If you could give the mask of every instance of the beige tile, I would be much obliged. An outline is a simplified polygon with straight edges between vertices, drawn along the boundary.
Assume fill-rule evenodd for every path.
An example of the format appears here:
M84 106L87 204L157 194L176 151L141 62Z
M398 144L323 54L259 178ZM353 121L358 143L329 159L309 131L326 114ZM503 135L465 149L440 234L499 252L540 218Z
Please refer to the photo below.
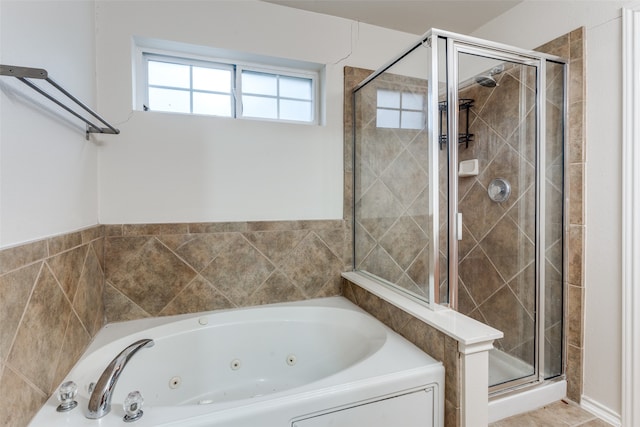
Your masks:
M106 319L107 323L125 321L149 317L152 316L146 312L109 283L106 283L103 296L104 300Z
M104 225L104 229L105 237L115 237L122 236L123 234L123 226L122 224L118 224L110 225L106 224L108 225Z
M569 103L569 110L567 128L568 126L568 159L570 163L581 163L585 161L585 140L584 136L585 122L585 103L583 101Z
M45 258L48 256L47 240L41 240L35 242L29 243L11 248L0 250L0 274L3 274L9 271L20 268L27 265Z
M157 315L198 273L172 252L156 238L150 238L133 250L122 264L113 266L107 264L107 278L111 284L117 288L131 300L151 315Z
M576 59L584 57L584 50L585 36L584 38L585 28L581 27L569 33L570 45L570 53L569 55L570 59Z
M315 233L311 233L300 242L291 255L281 267L282 272L288 276L308 297L313 297L322 289L329 280L339 277L343 267L343 263L341 259L337 257Z
M26 307L33 288L36 282L42 263L37 263L31 265L4 275L0 277L0 326L0 361L4 360L8 355L12 343L19 325L20 320Z
M83 245L70 250L66 251L53 256L47 259L47 263L56 278L70 301L72 301L76 292L85 259L88 249L88 245Z
M6 366L0 378L0 395L11 398L4 398L3 403L0 407L0 418L4 426L19 427L26 426L30 420L46 401L47 397L44 393L30 384L21 376L17 374L10 368Z
M264 283L250 295L243 305L256 305L280 302L297 301L306 299L305 294L280 271L274 271Z
M160 315L171 315L209 311L213 310L233 308L234 305L201 276L198 276L173 299L160 313Z
M567 390L567 398L577 402L581 399L582 393L583 354L582 348L577 347L570 345L566 345L567 356L566 357L566 368Z
M588 421L575 426L577 427L613 427L612 425L600 419L595 419Z
M583 316L584 294L583 289L579 287L568 285L567 294L567 317L566 321L567 325L567 343L575 347L583 347L583 342L582 332L583 330Z
M582 279L583 281L584 251L584 243L583 239L584 233L584 226L574 225L570 225L569 229L567 247L568 245L568 266L567 279L569 283L575 286L583 286Z
M47 392L52 393L57 389L76 362L82 355L90 342L91 337L75 314L75 313L70 316L68 325L65 334L61 349L58 358L57 365L51 389Z
M41 272L19 328L12 348L7 361L10 366L23 375L43 392L49 392L54 378L56 366L54 362L61 347L69 317L71 313L71 307L69 303L50 270L45 267ZM43 363L49 361L54 363Z
M237 237L237 233L204 233L200 234L191 234L169 235L160 236L157 238L164 243L191 266L195 271L200 272L217 256Z
M483 250L478 245L459 265L459 275L473 301L477 305L482 304L496 291L506 283L502 278Z
M123 225L123 236L135 236L150 235L154 236L164 234L175 234L188 233L189 227L187 223L172 223L168 224L127 224Z
M97 225L80 231L82 239L82 243L85 244L104 237L105 229L104 225Z
M266 231L246 233L244 235L249 241L254 246L276 265L281 264L291 253L294 249L311 231L306 230L283 230L279 231Z
M518 415L490 424L491 427L547 426L584 426L588 425L599 426L608 426L608 424L598 419L593 415L574 404L562 401L559 401L533 411Z
M584 183L584 174L583 172L584 168L582 163L577 164L570 164L568 173L569 181L569 190L570 198L568 218L570 224L580 225L584 224L584 209L583 205Z
M87 255L79 281L78 289L73 300L73 307L86 331L93 337L97 331L93 329L98 322L98 317L104 316L104 305L103 301L104 285L104 277L97 257L94 251L90 250Z
M56 254L70 249L78 246L82 244L82 236L81 232L73 232L53 237L48 239L47 241L49 253L49 256L52 256Z
M255 248L240 234L234 234L233 239L225 250L216 257L201 273L208 281L234 304L240 306L269 276L275 268L271 262Z
M247 222L222 222L220 223L192 223L188 224L188 233L208 233L231 232L243 232L247 231Z

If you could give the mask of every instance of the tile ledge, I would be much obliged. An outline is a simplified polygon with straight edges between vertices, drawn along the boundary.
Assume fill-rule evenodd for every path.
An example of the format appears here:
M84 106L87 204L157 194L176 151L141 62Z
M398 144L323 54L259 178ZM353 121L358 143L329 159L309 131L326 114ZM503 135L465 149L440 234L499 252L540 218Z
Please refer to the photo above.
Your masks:
M434 310L390 289L367 276L358 272L343 272L342 277L366 290L447 335L459 342L459 349L481 348L483 344L491 344L495 339L503 338L503 333L498 330L448 308L444 307Z

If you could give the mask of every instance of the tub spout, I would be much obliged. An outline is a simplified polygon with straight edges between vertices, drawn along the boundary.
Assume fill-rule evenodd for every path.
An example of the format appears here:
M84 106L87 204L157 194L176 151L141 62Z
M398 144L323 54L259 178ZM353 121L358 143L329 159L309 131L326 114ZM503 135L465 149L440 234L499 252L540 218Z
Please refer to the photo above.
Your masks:
M113 359L104 371L95 385L92 392L89 400L87 418L92 419L98 419L110 412L111 404L112 394L120 375L130 359L141 348L154 346L154 341L151 339L144 339L133 343L127 347Z

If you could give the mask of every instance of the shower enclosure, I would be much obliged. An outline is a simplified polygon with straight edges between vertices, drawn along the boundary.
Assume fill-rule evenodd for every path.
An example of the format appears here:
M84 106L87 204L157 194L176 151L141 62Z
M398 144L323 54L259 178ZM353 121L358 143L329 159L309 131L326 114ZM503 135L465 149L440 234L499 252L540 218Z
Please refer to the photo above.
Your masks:
M561 58L433 29L399 57L369 76L354 91L354 268L437 310L442 304L504 332L504 338L495 343L490 356L490 392L495 393L563 376L564 224L564 152L566 105L566 61Z

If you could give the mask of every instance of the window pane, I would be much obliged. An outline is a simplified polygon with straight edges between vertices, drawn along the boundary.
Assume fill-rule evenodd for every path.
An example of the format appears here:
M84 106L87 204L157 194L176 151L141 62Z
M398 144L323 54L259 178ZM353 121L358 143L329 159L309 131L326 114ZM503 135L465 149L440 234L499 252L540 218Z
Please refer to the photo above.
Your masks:
M378 90L377 95L377 107L396 108L400 108L400 92L396 91L384 90Z
M424 96L420 94L415 94L407 92L402 92L402 109L418 110L422 110L424 107Z
M384 128L400 128L400 114L399 110L393 110L377 109L377 127Z
M149 108L154 111L164 111L173 112L190 113L190 97L188 91L156 88L149 88Z
M243 116L248 117L278 119L277 110L277 98L269 98L253 96L248 96L244 95L242 98L243 104Z
M148 61L148 77L150 85L159 86L167 86L181 88L189 88L190 86L189 66L185 65L153 61Z
M406 129L421 129L425 127L424 116L422 112L402 111L401 124L401 128Z
M280 96L283 97L310 100L312 99L312 80L307 78L299 78L283 76L280 76Z
M242 74L242 90L244 93L277 96L277 76L275 75L255 72L243 71Z
M193 67L193 89L198 90L203 90L228 93L231 93L231 70L214 69L199 67Z
M228 95L224 95L205 93L193 93L193 114L202 114L222 116L231 117L231 97Z
M285 120L305 121L308 122L312 121L312 103L309 101L302 101L280 100L280 119Z

